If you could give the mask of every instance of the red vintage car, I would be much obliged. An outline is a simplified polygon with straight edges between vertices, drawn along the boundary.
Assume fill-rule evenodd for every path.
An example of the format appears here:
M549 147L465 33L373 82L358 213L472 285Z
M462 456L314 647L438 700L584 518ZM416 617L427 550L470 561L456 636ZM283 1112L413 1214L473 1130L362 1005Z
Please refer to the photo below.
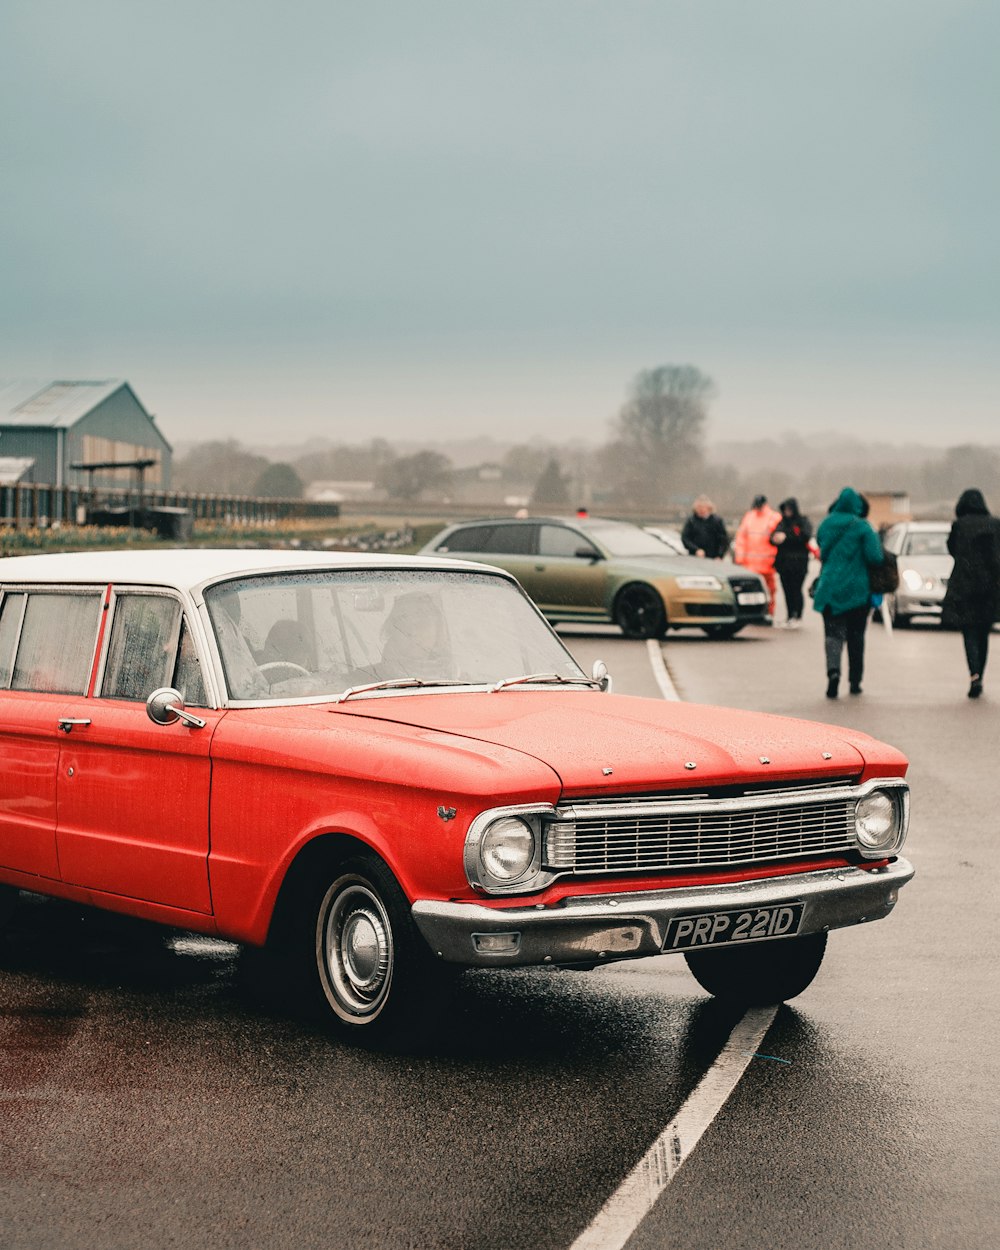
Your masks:
M26 889L278 951L300 969L332 1022L348 1034L372 1038L406 1026L430 1007L447 968L540 965L579 968L664 952L681 953L703 988L743 1002L776 1002L800 993L819 970L829 930L885 916L914 870L899 854L908 822L907 761L898 751L856 731L759 714L612 695L602 665L585 674L510 575L449 559L176 549L0 559L0 890L8 907Z

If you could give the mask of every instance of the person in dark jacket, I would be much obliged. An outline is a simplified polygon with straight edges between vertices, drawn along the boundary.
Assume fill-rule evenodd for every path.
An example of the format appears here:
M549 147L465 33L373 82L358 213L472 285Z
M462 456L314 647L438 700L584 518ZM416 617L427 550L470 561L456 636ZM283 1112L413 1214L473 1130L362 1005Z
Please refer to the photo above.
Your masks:
M800 513L798 503L793 496L779 503L781 520L772 532L770 541L776 547L775 568L781 582L787 610L787 627L794 628L800 627L804 603L802 588L808 568L809 548L812 535L811 521Z
M681 536L682 541L689 554L696 556L717 559L723 558L728 550L730 541L724 522L721 517L716 514L713 502L705 495L701 495L694 501L692 513L685 522Z
M942 624L962 631L970 678L968 697L975 699L981 695L988 651L989 636L993 623L1000 615L1000 520L989 513L983 494L977 489L967 489L961 495L955 507L956 517L948 538L948 550L955 559L942 606Z
M866 510L864 498L852 488L844 488L817 530L822 566L815 588L814 607L823 614L828 685L826 692L828 698L838 697L842 653L846 642L848 653L848 671L851 694L862 694L865 630L870 609L869 567L881 565L884 559L881 539L864 516Z

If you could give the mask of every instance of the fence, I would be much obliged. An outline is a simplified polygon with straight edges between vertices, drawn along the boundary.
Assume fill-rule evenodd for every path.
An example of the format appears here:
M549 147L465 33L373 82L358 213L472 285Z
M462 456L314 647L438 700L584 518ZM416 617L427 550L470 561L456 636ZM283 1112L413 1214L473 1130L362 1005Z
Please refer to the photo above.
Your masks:
M83 523L88 510L128 507L143 508L171 507L187 509L195 521L210 521L238 525L258 525L287 519L336 518L340 516L340 505L332 502L162 491L144 491L139 499L134 492L96 490L75 486L56 487L32 482L0 486L0 527L25 528L46 528L54 525Z

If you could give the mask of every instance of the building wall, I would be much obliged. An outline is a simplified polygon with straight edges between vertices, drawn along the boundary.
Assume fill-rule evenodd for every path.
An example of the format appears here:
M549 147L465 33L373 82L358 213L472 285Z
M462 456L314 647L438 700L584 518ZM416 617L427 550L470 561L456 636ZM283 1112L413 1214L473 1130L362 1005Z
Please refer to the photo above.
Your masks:
M31 458L36 462L31 477L32 481L48 484L56 484L58 480L58 447L60 431L53 428L35 428L13 425L0 425L0 455Z
M88 485L89 473L68 469L69 463L156 458L158 463L145 470L144 483L150 489L166 489L170 487L172 450L152 420L127 386L123 386L89 412L66 432L66 479L70 484ZM133 480L133 475L123 470L94 473L94 485L127 488Z

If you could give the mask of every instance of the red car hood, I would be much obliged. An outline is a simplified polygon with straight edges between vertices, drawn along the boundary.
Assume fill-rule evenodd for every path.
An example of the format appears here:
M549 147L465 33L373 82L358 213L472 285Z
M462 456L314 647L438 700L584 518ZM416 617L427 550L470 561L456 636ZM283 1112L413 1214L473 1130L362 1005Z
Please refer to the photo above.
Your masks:
M493 693L417 695L360 699L335 706L335 713L391 721L512 748L543 761L558 773L566 793L630 792L680 787L698 790L710 785L774 781L804 777L859 775L876 756L884 773L902 774L906 758L866 735L827 725L753 712L587 692L509 690Z

